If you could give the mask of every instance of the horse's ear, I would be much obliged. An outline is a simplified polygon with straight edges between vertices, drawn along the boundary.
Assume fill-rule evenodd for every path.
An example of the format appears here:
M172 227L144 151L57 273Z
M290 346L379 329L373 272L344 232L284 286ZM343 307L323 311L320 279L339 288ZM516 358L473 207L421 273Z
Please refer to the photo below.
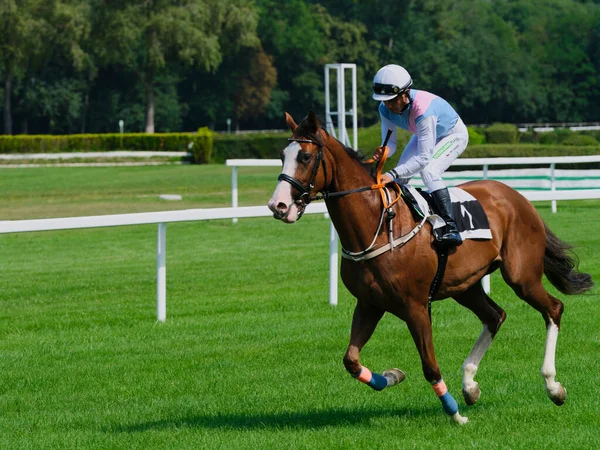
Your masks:
M319 121L316 115L313 111L310 111L307 117L307 120L311 131L315 133L318 131L319 127Z
M289 113L285 112L285 116L286 122L289 128L292 132L292 133L296 130L298 126L292 117Z

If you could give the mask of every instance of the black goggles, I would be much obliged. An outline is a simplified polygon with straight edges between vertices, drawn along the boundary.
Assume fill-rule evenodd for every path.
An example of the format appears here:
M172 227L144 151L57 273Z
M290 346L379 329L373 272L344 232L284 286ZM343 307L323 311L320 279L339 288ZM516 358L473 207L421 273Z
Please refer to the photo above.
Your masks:
M406 91L410 85L403 88L397 87L399 86L389 84L373 83L373 91L375 94L390 95L397 95L401 93Z

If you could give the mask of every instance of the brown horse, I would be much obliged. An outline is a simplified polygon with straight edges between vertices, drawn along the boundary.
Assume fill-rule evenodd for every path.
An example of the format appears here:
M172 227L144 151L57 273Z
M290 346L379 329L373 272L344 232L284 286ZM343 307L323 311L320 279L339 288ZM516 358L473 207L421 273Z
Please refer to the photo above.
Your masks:
M342 259L341 278L357 302L353 317L350 340L343 362L348 372L362 382L377 390L392 386L405 378L399 369L390 369L378 375L360 364L359 353L371 336L384 312L390 312L406 322L421 358L424 375L441 401L444 411L460 424L468 421L458 413L458 405L444 384L434 353L431 321L428 313L429 291L438 266L438 258L429 223L416 221L403 200L394 203L395 220L382 226L384 205L380 192L368 188L374 181L364 163L354 150L347 148L323 129L312 111L299 126L286 112L286 121L293 134L289 145L282 151L283 169L278 184L268 205L276 219L292 224L301 216L305 207L317 192L323 193L329 214L346 253L359 254L367 248L384 250L379 256L364 260ZM463 364L463 395L468 406L474 404L480 396L478 384L474 379L480 362L506 317L505 312L484 291L480 282L481 278L499 268L505 281L518 296L541 313L547 328L545 354L541 370L549 398L559 406L566 400L566 390L555 379L555 350L564 304L545 290L542 283L542 274L563 294L583 293L593 286L591 276L576 271L574 259L567 253L571 247L557 238L548 228L530 202L515 190L501 183L492 181L473 181L459 186L479 200L487 214L493 238L489 240L466 240L461 246L451 249L444 277L433 300L451 297L474 313L484 325L481 334ZM402 237L400 245L390 250L390 232L394 239Z

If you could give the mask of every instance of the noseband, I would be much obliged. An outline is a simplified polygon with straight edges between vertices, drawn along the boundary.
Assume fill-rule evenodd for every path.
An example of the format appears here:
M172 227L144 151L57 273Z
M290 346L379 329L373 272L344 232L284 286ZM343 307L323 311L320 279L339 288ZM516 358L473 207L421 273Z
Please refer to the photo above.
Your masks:
M300 180L284 173L280 173L278 177L278 181L283 181L287 182L299 191L301 192L301 196L295 202L302 210L301 216L306 206L313 200L318 197L311 197L312 190L313 190L320 165L322 164L324 173L324 180L327 181L327 173L326 162L323 153L323 147L322 143L309 139L293 138L289 138L288 141L303 143L308 143L316 145L318 148L316 161L312 170L310 181L307 188Z

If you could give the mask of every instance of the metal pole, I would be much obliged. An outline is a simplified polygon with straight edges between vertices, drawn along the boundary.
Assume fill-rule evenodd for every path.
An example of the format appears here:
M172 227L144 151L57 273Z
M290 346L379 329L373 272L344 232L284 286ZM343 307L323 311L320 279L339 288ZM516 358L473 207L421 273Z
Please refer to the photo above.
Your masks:
M158 226L157 249L157 320L161 322L166 322L166 231L167 223L159 223Z
M338 84L337 88L338 94L337 102L338 132L338 138L343 144L349 145L347 134L345 126L345 101L344 78L344 70L342 65L340 63L338 70L338 75L337 80Z
M232 207L237 209L238 205L238 193L237 172L237 166L232 166ZM233 218L231 222L236 223L238 222L238 218Z
M329 304L335 307L338 303L338 289L337 291L338 283L338 236L334 226L333 222L330 222L330 250L329 254L330 258L330 295Z
M352 108L353 118L353 148L358 151L358 125L357 120L358 116L357 109L357 79L356 66L354 63L352 66L352 81L353 85L352 88L353 104Z
M555 172L555 163L551 163L550 165L551 175L551 190L553 193L556 189ZM557 202L556 200L552 200L551 205L552 213L556 213L557 211Z
M327 131L331 133L335 138L335 133L333 129L333 122L331 116L330 93L329 78L329 74L330 66L326 64L324 69L325 87L325 99L326 127Z

